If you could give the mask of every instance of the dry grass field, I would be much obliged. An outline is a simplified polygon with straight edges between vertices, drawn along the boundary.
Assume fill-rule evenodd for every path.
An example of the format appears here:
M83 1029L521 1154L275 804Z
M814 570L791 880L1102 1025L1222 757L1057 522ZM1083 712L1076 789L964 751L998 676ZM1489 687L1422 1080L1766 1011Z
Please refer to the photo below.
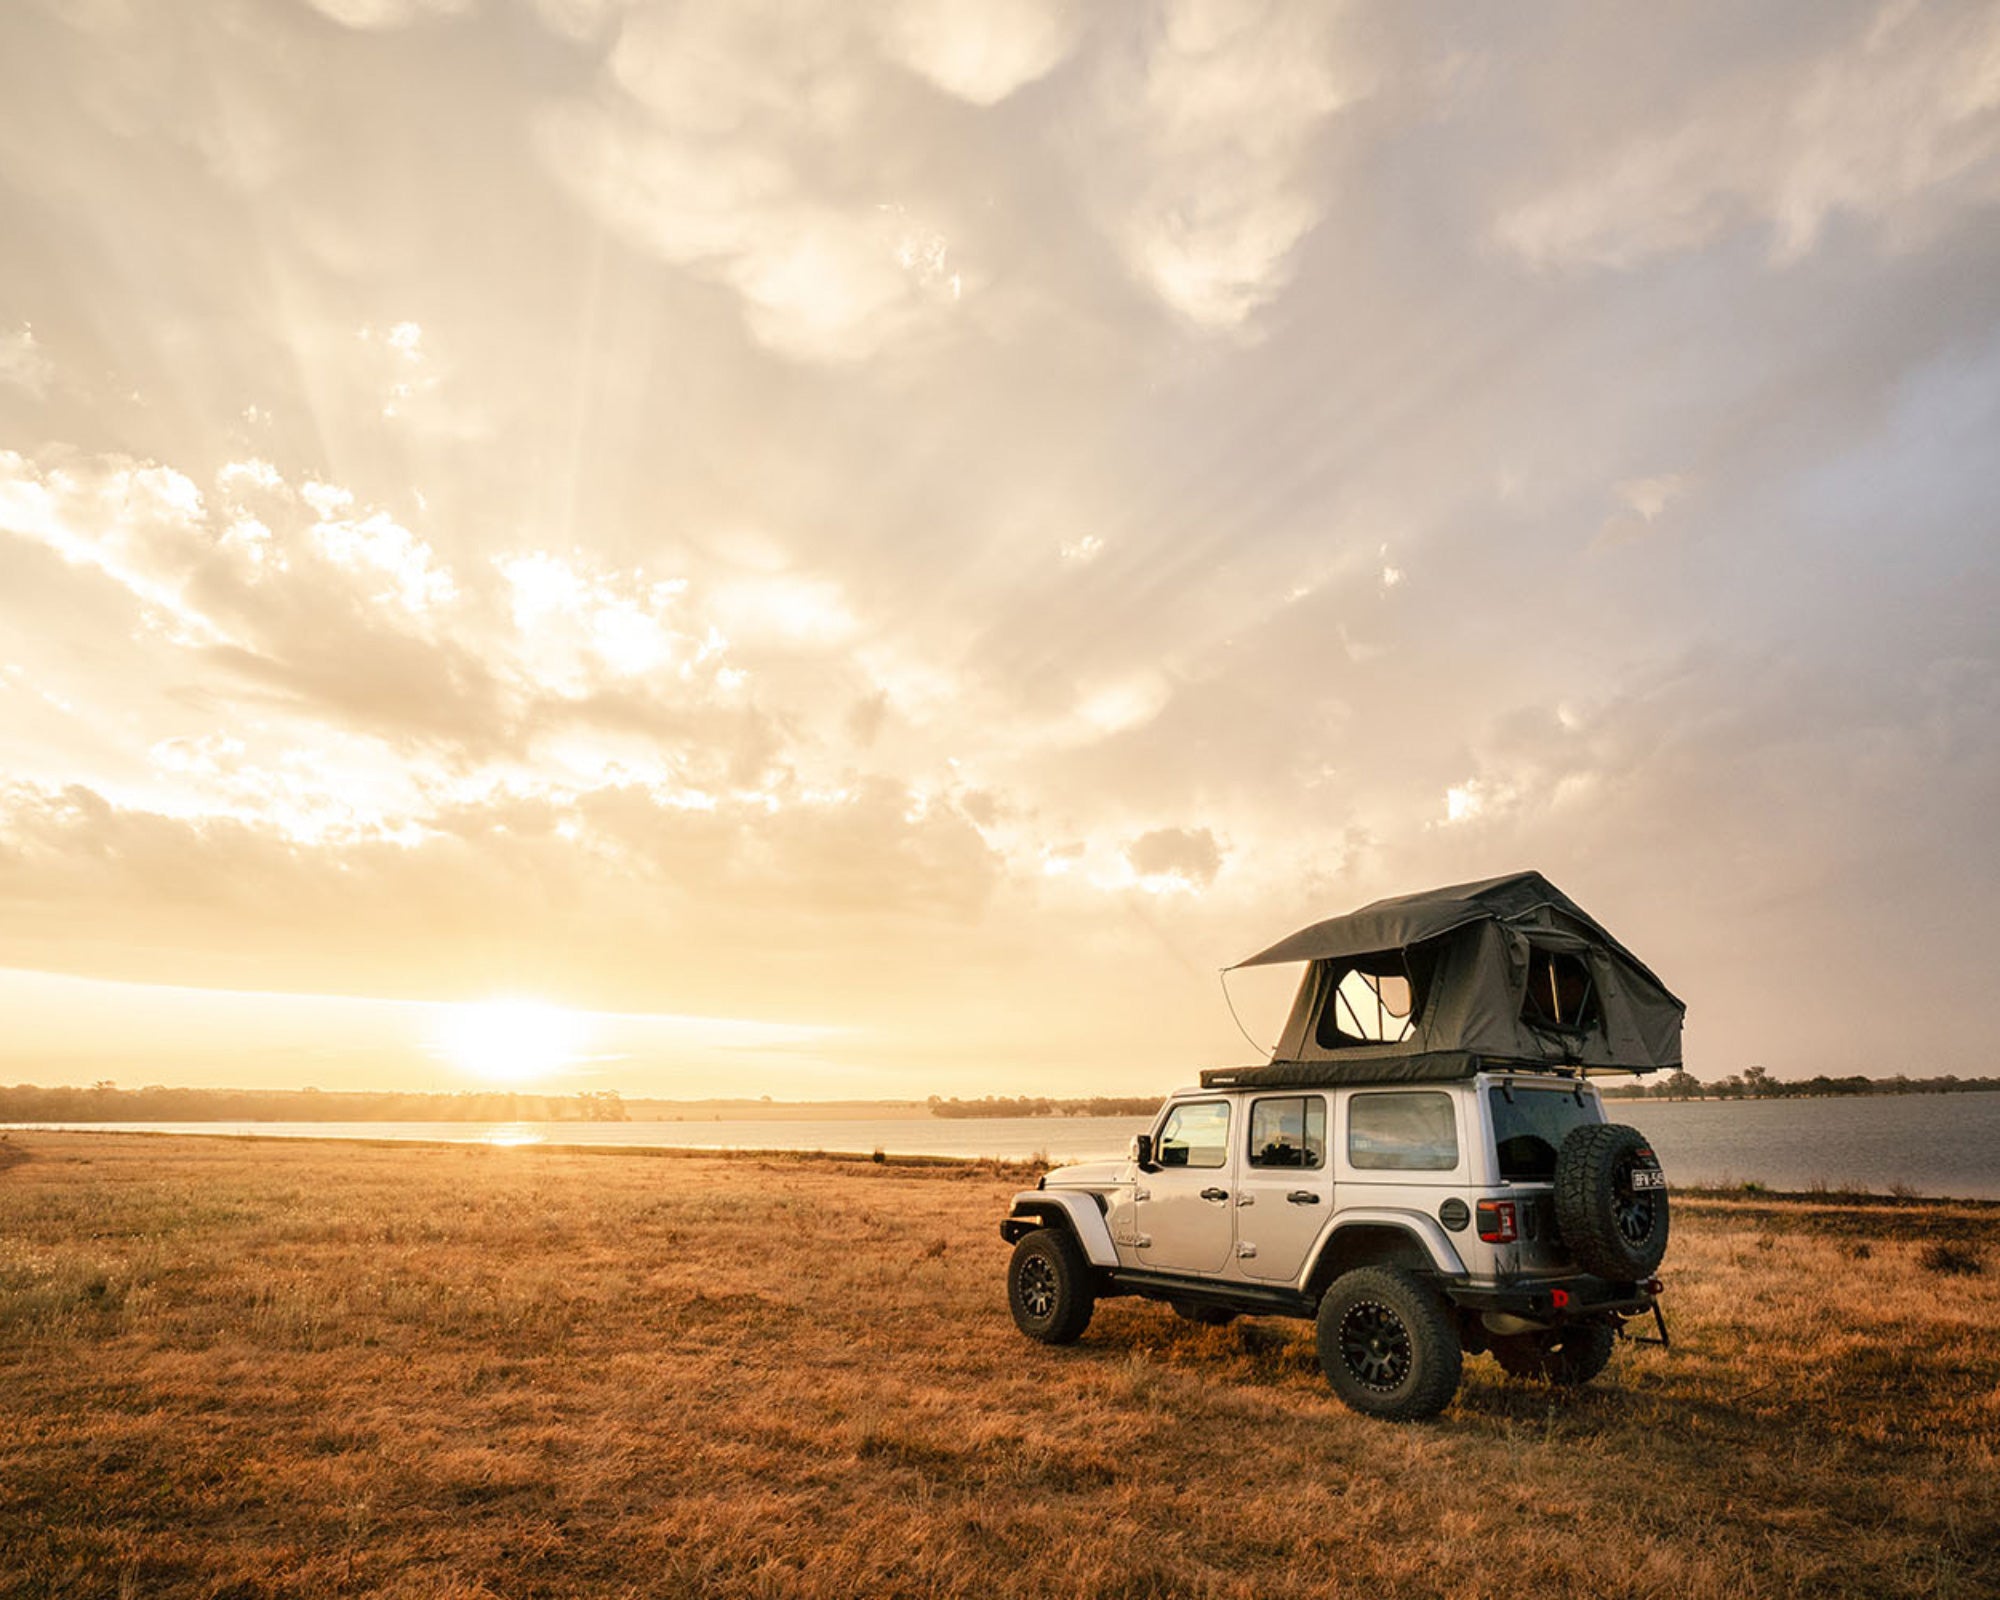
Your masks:
M1434 1425L1392 1427L1347 1413L1319 1377L1306 1324L1256 1320L1200 1329L1142 1301L1106 1303L1080 1346L1053 1352L1022 1340L1005 1311L997 1220L1018 1176L977 1167L19 1133L0 1141L0 1594L12 1596L1121 1596L1967 1596L2000 1594L2000 1209L1681 1202L1668 1267L1675 1350L1622 1349L1596 1386L1569 1394L1504 1381L1490 1358L1471 1359L1457 1403Z

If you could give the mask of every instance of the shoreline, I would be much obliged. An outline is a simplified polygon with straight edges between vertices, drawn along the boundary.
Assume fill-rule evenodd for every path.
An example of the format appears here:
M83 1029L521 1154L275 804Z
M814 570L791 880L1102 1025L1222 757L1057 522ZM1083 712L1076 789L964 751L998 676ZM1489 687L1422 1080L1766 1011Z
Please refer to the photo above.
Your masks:
M375 1150L488 1151L527 1155L603 1156L663 1160L709 1160L916 1169L958 1169L968 1174L1031 1177L1049 1169L1051 1162L1031 1158L817 1148L576 1143L547 1138L515 1143L484 1138L371 1137L364 1134L250 1133L238 1131L161 1130L111 1125L77 1126L0 1124L0 1172L12 1164L7 1155L13 1135L22 1133L69 1138L194 1139L253 1145L318 1147L331 1145ZM1672 1197L1705 1210L1755 1212L1759 1209L1897 1212L1961 1207L1977 1215L2000 1214L2000 1197L1899 1193L1835 1187L1772 1189L1752 1180L1741 1183L1674 1186Z

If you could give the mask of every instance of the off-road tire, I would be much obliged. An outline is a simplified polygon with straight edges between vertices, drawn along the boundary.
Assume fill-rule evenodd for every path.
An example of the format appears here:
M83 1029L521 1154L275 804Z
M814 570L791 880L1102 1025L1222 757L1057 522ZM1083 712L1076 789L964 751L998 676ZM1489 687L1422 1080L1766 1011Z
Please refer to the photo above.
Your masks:
M1322 1370L1343 1401L1359 1413L1391 1421L1413 1421L1434 1417L1449 1404L1460 1382L1463 1353L1443 1301L1421 1277L1406 1268L1379 1266L1354 1269L1336 1279L1322 1299L1317 1318L1317 1349Z
M1088 1262L1074 1238L1062 1227L1040 1227L1025 1235L1015 1246L1008 1272L1008 1298L1016 1326L1030 1338L1053 1346L1074 1343L1086 1329L1094 1312L1095 1296Z
M1647 1277L1659 1267L1666 1251L1669 1233L1669 1208L1665 1189L1634 1193L1630 1177L1636 1166L1657 1164L1645 1135L1627 1125L1588 1124L1573 1128L1563 1142L1556 1165L1554 1191L1556 1222L1563 1241L1584 1270L1614 1282L1631 1282Z
M1184 1300L1171 1301L1172 1308L1177 1315L1188 1322L1201 1326L1216 1327L1225 1326L1236 1320L1239 1313L1225 1307Z
M1502 1369L1511 1377L1567 1387L1584 1386L1604 1370L1614 1349L1615 1330L1602 1324L1578 1323L1551 1330L1493 1337L1491 1350Z

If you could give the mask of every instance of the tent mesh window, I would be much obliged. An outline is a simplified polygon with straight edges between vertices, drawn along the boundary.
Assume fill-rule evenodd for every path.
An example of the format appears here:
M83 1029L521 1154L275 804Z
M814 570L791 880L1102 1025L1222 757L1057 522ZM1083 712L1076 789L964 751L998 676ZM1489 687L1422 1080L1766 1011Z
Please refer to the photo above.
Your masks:
M1522 1021L1536 1027L1581 1030L1595 1026L1599 1019L1598 997L1591 972L1581 956L1535 947L1530 952L1528 975L1520 1013Z
M1404 952L1392 951L1348 959L1334 967L1315 1027L1315 1038L1321 1049L1364 1044L1400 1044L1411 1038L1421 1011L1429 962L1408 960Z

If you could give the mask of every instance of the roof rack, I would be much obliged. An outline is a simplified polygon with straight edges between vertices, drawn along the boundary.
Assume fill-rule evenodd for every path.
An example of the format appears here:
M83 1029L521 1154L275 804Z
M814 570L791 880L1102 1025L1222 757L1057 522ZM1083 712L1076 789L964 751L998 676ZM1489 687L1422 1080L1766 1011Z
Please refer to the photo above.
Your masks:
M1626 1073L1641 1074L1660 1069L1653 1067L1612 1068L1501 1058L1470 1052L1454 1051L1348 1060L1278 1060L1254 1065L1205 1069L1199 1074L1202 1088L1331 1087L1360 1085L1460 1081L1488 1071L1522 1072L1570 1078Z

